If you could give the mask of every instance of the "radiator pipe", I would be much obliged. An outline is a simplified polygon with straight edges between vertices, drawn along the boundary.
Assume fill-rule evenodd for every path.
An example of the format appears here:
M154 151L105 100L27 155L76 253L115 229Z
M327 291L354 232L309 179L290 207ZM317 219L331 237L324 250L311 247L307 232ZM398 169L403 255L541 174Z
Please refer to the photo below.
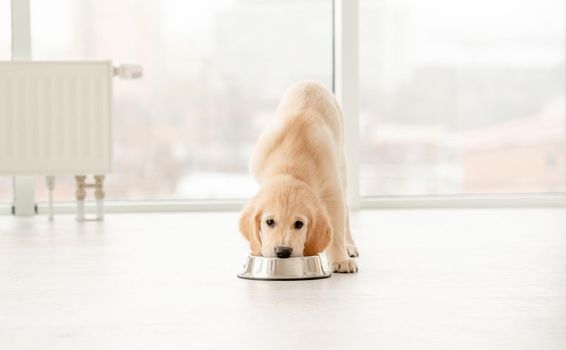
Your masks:
M47 176L46 178L46 182L48 190L48 199L49 211L48 216L49 214L49 220L52 221L54 216L53 213L53 191L55 187L55 177L53 176Z

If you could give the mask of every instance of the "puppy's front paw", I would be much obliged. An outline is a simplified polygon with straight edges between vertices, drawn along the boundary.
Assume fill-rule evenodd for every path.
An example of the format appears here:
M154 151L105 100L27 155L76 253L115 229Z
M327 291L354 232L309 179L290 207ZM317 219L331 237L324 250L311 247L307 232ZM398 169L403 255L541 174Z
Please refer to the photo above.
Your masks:
M358 257L359 255L358 249L357 248L355 244L347 244L346 247L348 254L351 257Z
M354 260L350 259L346 259L346 260L337 261L332 263L332 268L333 272L344 273L354 273L358 272L358 268L357 264Z

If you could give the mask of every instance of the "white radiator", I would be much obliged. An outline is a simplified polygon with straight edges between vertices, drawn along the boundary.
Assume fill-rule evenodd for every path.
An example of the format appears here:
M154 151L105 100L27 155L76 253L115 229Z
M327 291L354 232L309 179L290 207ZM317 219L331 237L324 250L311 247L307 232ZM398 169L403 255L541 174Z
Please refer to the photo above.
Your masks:
M129 79L141 77L141 67L133 65L122 65L118 68L114 68L111 61L95 61L43 62L31 61L13 62L0 62L0 175L45 175L50 192L50 218L52 218L52 193L55 175L75 175L77 181L78 219L84 220L84 202L87 188L94 188L97 201L97 218L102 220L102 211L104 175L112 171L112 79L114 75ZM85 181L88 174L96 175L94 184L90 184Z
M112 168L112 86L113 69L111 61L105 62L0 62L0 174L9 175L55 175L108 174Z

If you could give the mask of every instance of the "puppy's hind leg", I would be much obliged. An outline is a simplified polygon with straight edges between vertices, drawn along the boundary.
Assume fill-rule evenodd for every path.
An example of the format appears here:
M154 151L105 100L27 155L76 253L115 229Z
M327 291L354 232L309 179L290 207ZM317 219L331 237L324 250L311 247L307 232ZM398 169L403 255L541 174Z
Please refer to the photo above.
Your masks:
M350 216L349 211L346 206L346 228L345 243L348 254L351 257L357 257L359 256L359 252L357 247L353 239L351 230L350 221Z
M349 209L348 204L346 198L344 198L345 214L345 243L348 254L351 257L358 257L359 255L358 250L355 244L353 239L351 230ZM342 190L345 195L347 192L347 170L346 159L344 154L342 152L340 162L341 166L342 186Z

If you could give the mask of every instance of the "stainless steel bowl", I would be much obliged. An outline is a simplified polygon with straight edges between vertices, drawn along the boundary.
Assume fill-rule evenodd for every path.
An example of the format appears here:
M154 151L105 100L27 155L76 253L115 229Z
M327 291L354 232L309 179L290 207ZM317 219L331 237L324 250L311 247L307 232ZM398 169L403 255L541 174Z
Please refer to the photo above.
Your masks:
M270 258L248 255L247 259L243 267L243 272L238 274L238 278L256 280L304 280L328 278L332 275L325 271L325 267L320 256L294 257L284 259L278 258Z

